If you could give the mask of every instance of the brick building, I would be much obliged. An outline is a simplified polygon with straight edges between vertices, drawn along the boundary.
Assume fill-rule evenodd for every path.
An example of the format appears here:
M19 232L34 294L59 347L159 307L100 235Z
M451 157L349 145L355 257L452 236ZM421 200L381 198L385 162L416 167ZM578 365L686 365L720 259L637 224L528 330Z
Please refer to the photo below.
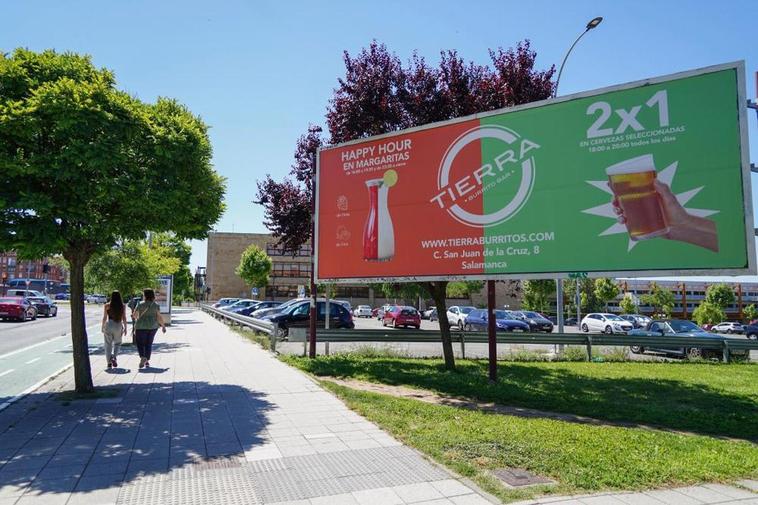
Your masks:
M285 300L297 297L299 285L304 287L307 294L310 282L311 264L310 245L305 245L294 256L290 253L286 254L275 245L275 240L270 234L214 232L209 234L207 245L206 285L210 288L209 299L214 300L224 297L251 296L251 290L235 272L242 253L250 244L255 244L267 253L272 259L272 270L268 286L259 290L259 299ZM396 300L386 300L381 293L364 284L336 285L336 298L347 300L354 306L358 304L367 304L373 307L386 303L394 303ZM519 308L519 298L513 288L513 282L496 283L496 298L498 306L507 305L511 308ZM449 305L458 304L486 306L486 290L469 298L448 300ZM421 306L427 306L431 302L422 300ZM417 306L417 301L404 301Z
M15 279L37 279L41 280L45 279L58 283L66 283L68 280L68 272L59 266L51 264L49 258L45 258L33 260L27 260L19 259L14 251L8 252L0 252L0 289L4 289L8 281ZM47 272L45 272L45 265L47 265Z

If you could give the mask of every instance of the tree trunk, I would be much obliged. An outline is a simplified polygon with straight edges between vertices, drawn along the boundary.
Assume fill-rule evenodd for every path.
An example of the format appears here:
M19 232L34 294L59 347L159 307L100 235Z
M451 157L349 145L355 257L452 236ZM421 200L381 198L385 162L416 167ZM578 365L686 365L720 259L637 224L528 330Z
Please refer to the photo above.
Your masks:
M70 267L70 288L71 324L73 355L73 363L75 379L75 390L79 393L88 393L94 391L89 355L84 306L84 267L88 259L88 255L82 251L72 250L63 256L68 260Z
M438 320L440 328L444 361L446 370L455 370L455 359L452 344L450 330L450 326L446 316L446 295L447 281L438 281L434 282L425 282L421 284L434 300L438 315Z

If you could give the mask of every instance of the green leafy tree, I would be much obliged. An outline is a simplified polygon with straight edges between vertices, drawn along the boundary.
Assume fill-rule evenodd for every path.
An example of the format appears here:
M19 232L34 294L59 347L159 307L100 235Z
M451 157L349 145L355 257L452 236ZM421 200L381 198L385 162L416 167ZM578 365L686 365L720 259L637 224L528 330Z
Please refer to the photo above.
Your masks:
M59 253L70 263L73 359L76 391L93 391L83 302L85 266L95 254L105 252L122 240L144 238L147 231L172 231L181 238L204 238L223 213L224 180L210 166L212 153L206 124L175 100L160 98L150 105L117 88L113 72L94 66L89 57L49 50L39 53L18 48L10 55L0 53L0 250L16 250L21 257L36 258Z
M758 319L758 308L754 304L750 304L743 308L743 317L745 321L750 322L754 320Z
M608 311L608 302L614 299L618 296L620 291L616 283L612 279L606 278L598 278L594 280L594 292L596 297L603 305L606 312Z
M266 252L256 245L251 243L242 253L239 265L236 270L237 275L241 277L249 287L262 287L267 284L272 267L272 261Z
M448 283L446 290L446 296L449 298L464 298L469 297L474 293L481 291L485 284L483 281L453 281Z
M707 301L703 301L692 313L693 318L698 325L713 324L719 323L725 319L725 313L719 306Z
M191 247L188 241L182 239L171 233L155 233L152 240L153 244L164 246L170 249L173 256L180 260L180 264L176 270L167 274L173 275L173 301L178 304L185 300L190 300L194 299L194 278L189 268L191 256Z
M171 275L179 268L180 260L173 255L171 249L161 246L150 247L143 241L128 240L104 252L95 254L85 269L85 288L90 291L108 293L114 290L119 290L123 296L129 296L137 294L141 289L157 286L156 278L161 275Z
M674 295L671 291L661 287L655 283L651 283L650 292L641 296L641 301L643 304L651 306L656 317L670 317L675 303L675 299Z
M735 295L733 290L729 285L721 283L723 284L714 284L709 286L706 291L705 297L705 301L723 310L735 303Z
M621 300L619 304L622 314L632 314L637 312L637 306L634 301L632 293L625 293Z
M564 281L564 289L565 305L569 314L576 315L575 295L577 282L579 283L580 293L580 306L582 314L586 314L592 312L598 312L602 310L604 305L597 297L595 293L595 286L594 279L585 278L587 279L569 279Z
M523 282L522 287L522 305L524 309L540 312L546 312L549 306L550 297L555 293L556 289L555 281L551 279L545 279L541 280L528 280Z

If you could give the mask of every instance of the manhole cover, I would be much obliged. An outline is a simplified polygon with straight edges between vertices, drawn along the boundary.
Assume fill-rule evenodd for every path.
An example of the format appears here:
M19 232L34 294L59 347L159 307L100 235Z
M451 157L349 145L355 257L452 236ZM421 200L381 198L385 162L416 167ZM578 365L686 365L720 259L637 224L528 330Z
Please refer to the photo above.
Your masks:
M508 485L514 487L519 487L530 486L540 484L553 484L554 481L545 477L533 474L523 469L515 468L504 468L491 471L495 476Z

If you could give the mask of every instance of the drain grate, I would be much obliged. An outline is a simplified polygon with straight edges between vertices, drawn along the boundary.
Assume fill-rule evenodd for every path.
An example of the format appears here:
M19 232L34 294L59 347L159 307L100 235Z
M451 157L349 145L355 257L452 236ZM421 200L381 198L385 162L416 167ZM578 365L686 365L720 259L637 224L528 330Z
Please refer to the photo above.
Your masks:
M541 484L554 484L555 482L548 478L531 473L524 469L516 468L504 468L491 471L496 477L511 487L523 487Z
M217 469L238 468L242 466L243 458L239 457L216 457L204 459L200 462L193 465L194 469L201 471Z

